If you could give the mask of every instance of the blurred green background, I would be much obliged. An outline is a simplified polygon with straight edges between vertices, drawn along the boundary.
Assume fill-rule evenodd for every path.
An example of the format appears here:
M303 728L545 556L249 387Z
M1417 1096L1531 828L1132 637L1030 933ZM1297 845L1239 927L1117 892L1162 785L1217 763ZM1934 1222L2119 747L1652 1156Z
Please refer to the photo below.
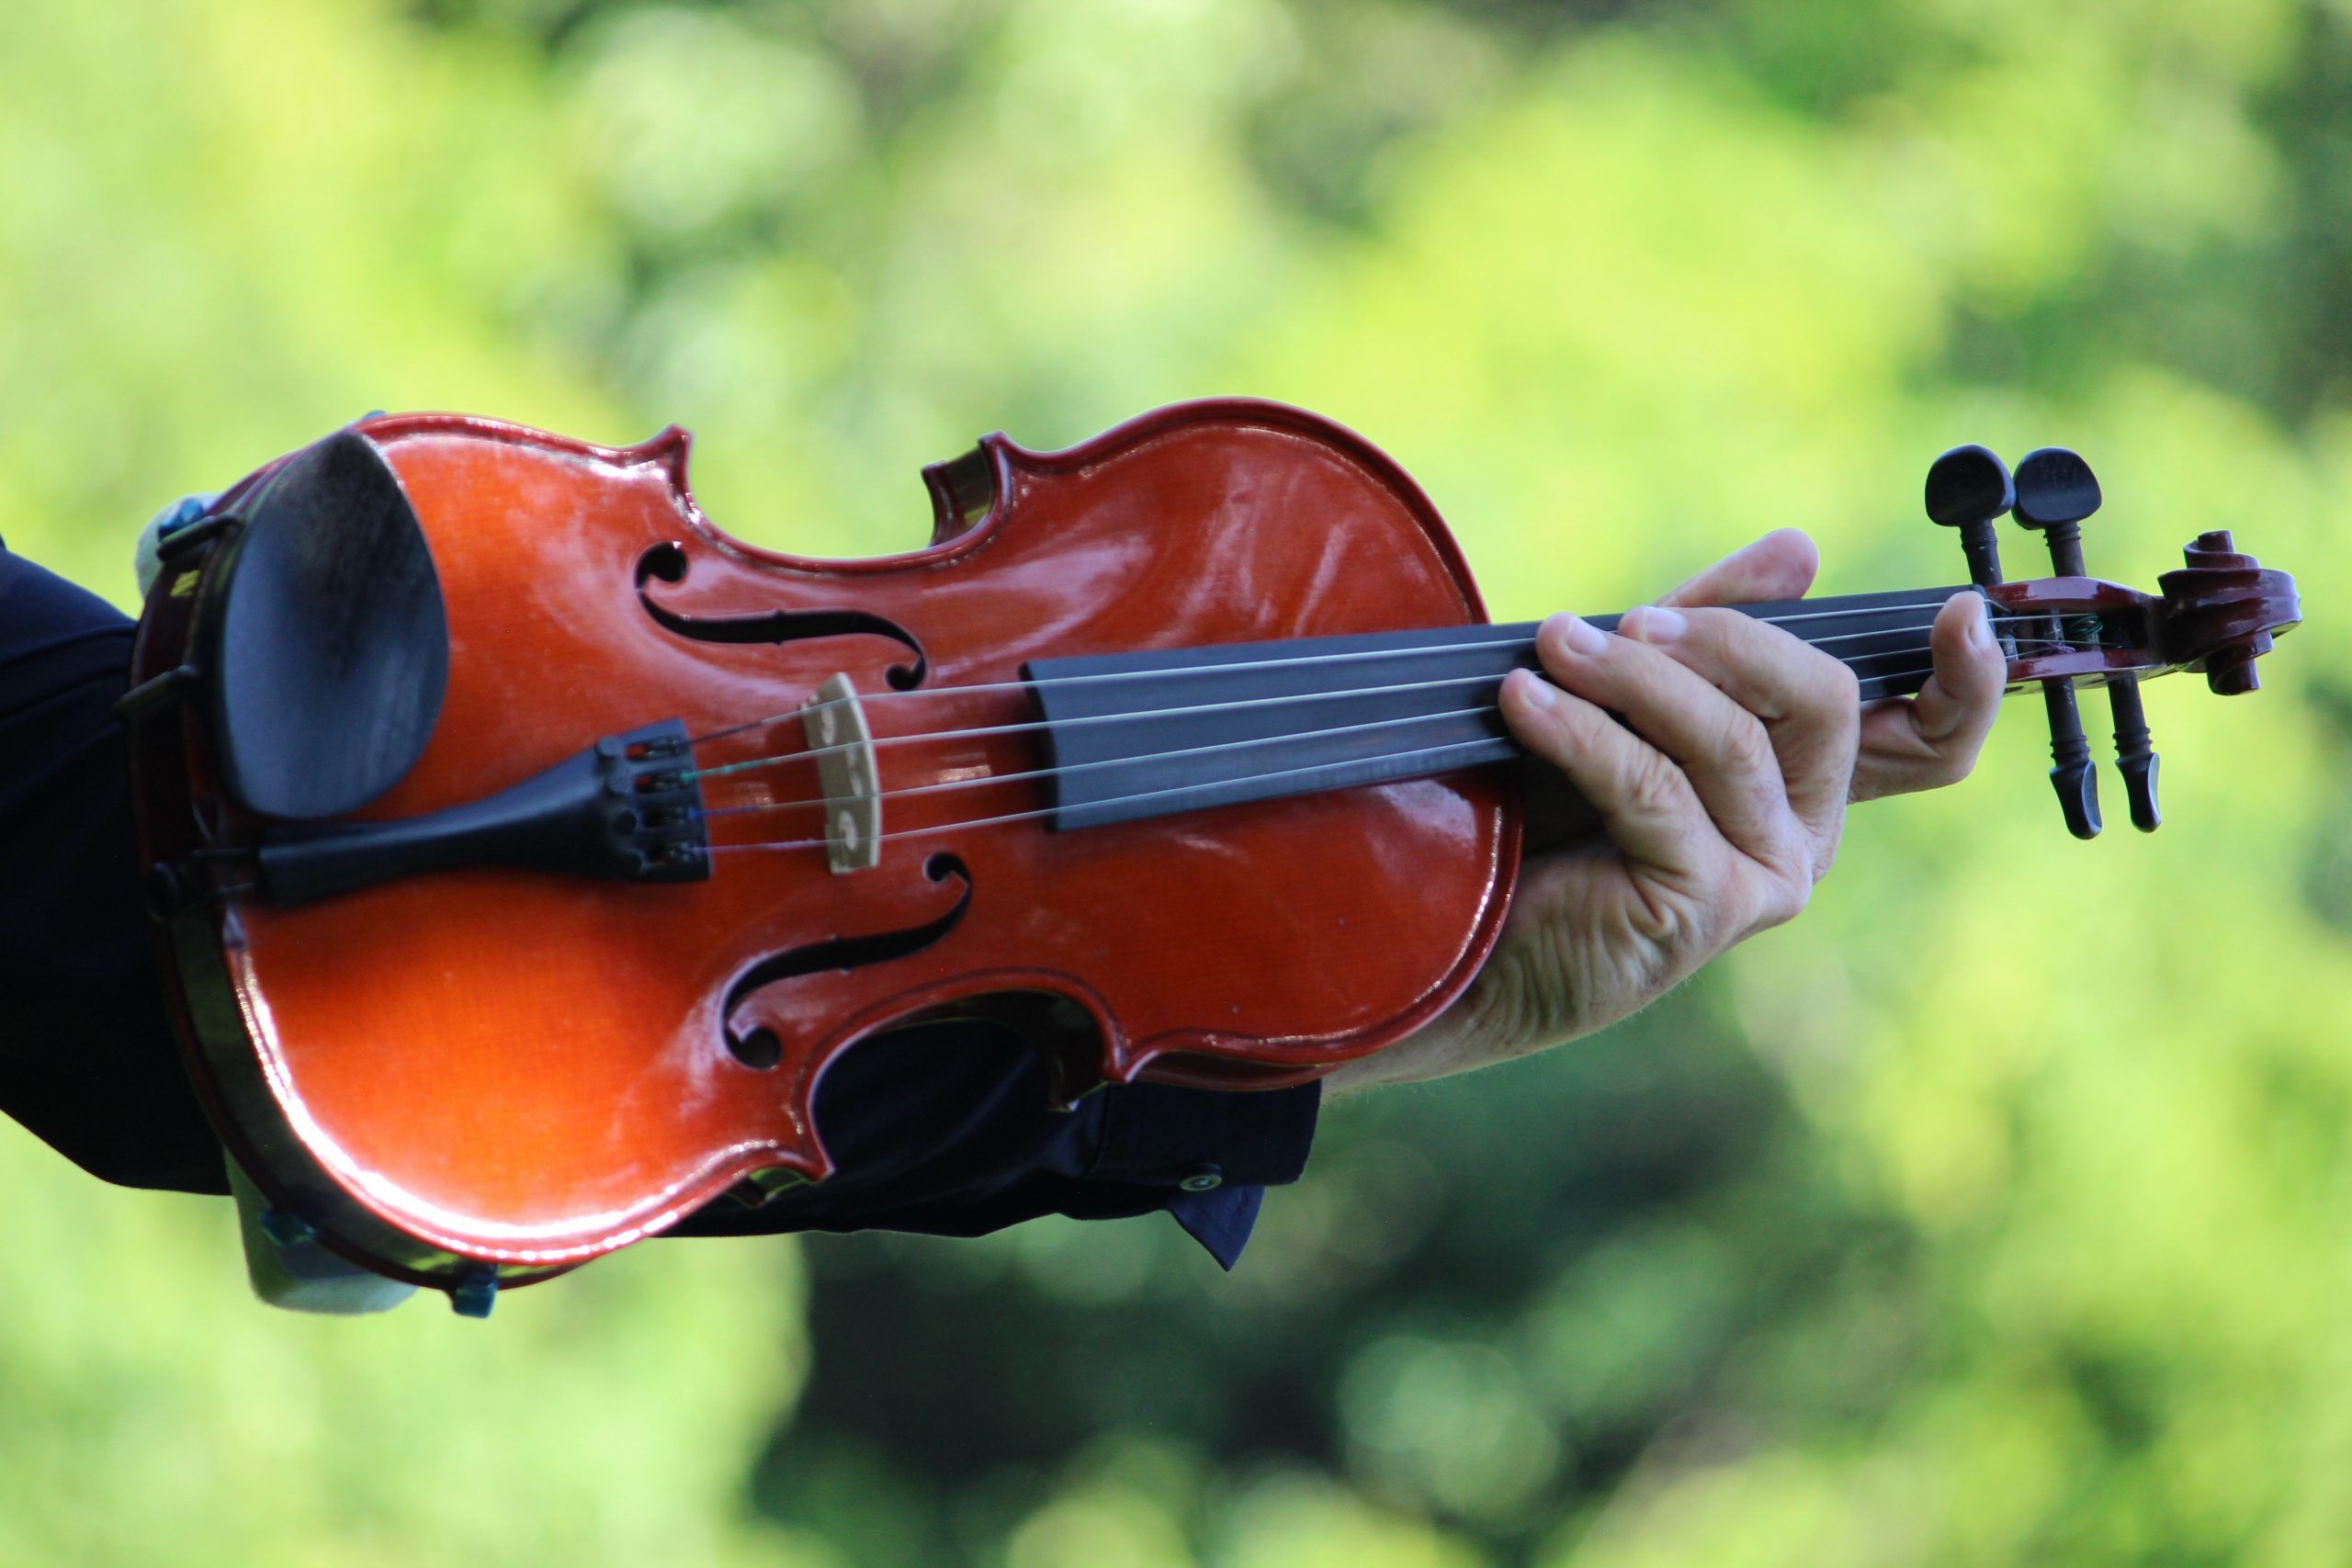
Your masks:
M2352 558L2352 6L2342 0L1900 0L1884 6L1477 0L884 0L650 6L582 0L16 0L0 31L0 533L128 605L130 542L146 514L375 408L462 408L617 444L676 421L698 431L697 489L723 526L811 554L899 550L925 535L916 469L993 427L1055 446L1176 398L1245 391L1313 406L1386 446L1434 494L1505 618L1631 603L1773 525L1812 529L1833 592L1952 581L1957 547L1917 512L1925 463L1954 442L2084 449L2110 501L2087 535L2093 570L2146 586L2207 526L2298 574L2316 622L2281 645L2260 697L2223 704L2187 679L2151 690L2170 824L2075 844L2056 820L2039 711L2015 708L1965 788L1864 808L1816 904L1624 1028L1510 1069L1334 1105L1305 1183L1272 1194L1250 1257L1227 1279L1166 1221L1037 1225L974 1244L887 1236L646 1246L467 1324L424 1301L374 1323L301 1321L249 1301L225 1204L106 1189L0 1126L0 1564L1003 1564L1007 1568L1473 1568L1481 1564L2340 1563L2352 1560L2352 691L2331 594Z

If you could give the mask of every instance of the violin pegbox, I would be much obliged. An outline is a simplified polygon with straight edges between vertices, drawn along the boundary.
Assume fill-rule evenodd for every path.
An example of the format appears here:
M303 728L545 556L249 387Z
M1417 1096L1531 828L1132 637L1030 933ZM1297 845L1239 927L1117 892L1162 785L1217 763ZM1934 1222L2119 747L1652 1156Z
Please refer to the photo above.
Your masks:
M2044 447L2025 456L2012 475L1988 449L1972 445L1946 452L1929 470L1926 500L1932 521L1962 529L1972 580L1991 602L2009 648L2010 682L2041 685L2052 729L2052 780L2071 833L2088 840L2101 829L2096 780L2076 704L2075 680L2105 685L2109 691L2117 757L2135 828L2152 832L2161 822L2156 793L2157 756L2153 747L2138 686L2140 679L2177 670L2201 671L2216 694L2234 694L2257 688L2253 660L2270 650L2276 634L2298 623L2301 612L2292 580L2236 550L2228 531L2208 532L2186 548L2187 564L2160 579L2161 598L2086 575L2080 527L2101 506L2101 490L2087 463L2067 448ZM1993 538L1993 523L2004 513L2044 536L2054 576L2005 583Z
M2030 455L2012 474L1998 457L1984 446L1972 445L1948 450L1929 468L1925 503L1931 521L1960 529L1973 584L1989 592L2003 583L1995 525L2000 515L2013 513L2020 525L2044 531L2058 575L2082 576L2079 523L2100 503L2097 482L2080 458L2060 448L2042 448ZM2095 837L2102 828L2096 780L2070 675L2059 675L2041 682L2052 733L2053 765L2050 774L2070 832L2081 840ZM2126 767L2135 821L2151 829L2154 826L2154 759L2143 723L2138 728L2136 745L2146 764L2136 776ZM2119 747L2124 736L2119 709Z

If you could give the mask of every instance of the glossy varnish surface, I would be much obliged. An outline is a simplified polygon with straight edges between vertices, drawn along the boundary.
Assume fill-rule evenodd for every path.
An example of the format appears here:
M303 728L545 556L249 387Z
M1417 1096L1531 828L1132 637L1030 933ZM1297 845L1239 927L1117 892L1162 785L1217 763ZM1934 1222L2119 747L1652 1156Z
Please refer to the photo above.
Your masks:
M422 877L291 911L237 899L221 928L236 996L280 1114L336 1185L389 1224L455 1254L528 1265L582 1259L660 1228L758 1168L826 1168L810 1099L824 1065L856 1040L915 1013L1010 992L1065 998L1050 1045L1083 1047L1073 1080L1148 1075L1187 1081L1291 1082L1410 1032L1457 994L1492 943L1517 858L1517 812L1492 770L1058 834L1035 819L889 840L878 869L834 875L821 849L718 852L708 882L641 887L494 871ZM991 437L997 503L969 528L942 501L938 544L918 554L849 563L778 558L728 540L702 520L686 490L684 436L607 451L487 422L407 416L368 423L429 532L454 639L447 703L423 761L370 815L410 816L493 792L609 733L676 716L696 735L791 710L836 671L872 694L913 657L898 639L868 633L730 643L668 630L640 604L639 563L674 543L642 591L670 615L700 625L778 613L858 611L902 627L922 649L926 691L1013 682L1026 658L1464 624L1483 618L1472 584L1426 500L1374 448L1315 417L1272 405L1225 401L1162 411L1064 454L1035 455ZM1042 766L1034 733L881 747L884 789ZM968 885L969 903L943 938L908 956L781 979L724 1002L761 961L811 943L923 928L950 913ZM1022 693L871 697L876 736L1019 724L1036 716ZM1033 781L888 799L883 823L895 832L1045 807ZM712 807L791 802L818 793L810 762L707 780ZM718 816L715 842L806 839L822 830L809 809ZM699 747L705 766L797 747L801 726L796 717ZM726 1028L774 1032L778 1065L747 1066L726 1044Z

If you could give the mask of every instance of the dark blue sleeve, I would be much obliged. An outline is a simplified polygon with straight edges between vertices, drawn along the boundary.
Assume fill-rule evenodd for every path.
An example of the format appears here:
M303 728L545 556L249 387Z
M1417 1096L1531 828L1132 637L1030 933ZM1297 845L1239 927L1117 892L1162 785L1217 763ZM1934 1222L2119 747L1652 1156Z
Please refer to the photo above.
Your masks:
M127 686L132 623L96 596L0 547L0 1109L94 1175L126 1185L225 1192L222 1155L185 1077L171 1035L142 904L133 844L125 740L112 706ZM783 1195L756 1212L725 1201L685 1222L676 1235L882 1228L974 1235L1048 1213L1105 1219L1166 1209L1228 1269L1248 1237L1265 1185L1296 1179L1314 1134L1317 1089L1235 1095L1146 1085L1106 1088L1067 1112L1051 1111L1043 1061L1010 1032L981 1023L939 1023L896 1032L853 1047L824 1077L816 1109L840 1172L825 1183Z
M131 830L125 737L112 709L128 684L132 623L97 597L0 547L0 1108L88 1172L124 1185L216 1193L227 1191L220 1151L185 1078L170 1032L143 908Z
M1015 1034L989 1023L957 1021L920 1025L860 1043L831 1066L819 1088L815 1120L838 1168L829 1180L780 1194L755 1211L725 1200L686 1221L673 1235L741 1235L784 1231L888 1229L951 1235L978 1235L1046 1214L1105 1220L1166 1211L1225 1268L1231 1269L1249 1239L1266 1186L1295 1181L1304 1168L1317 1122L1320 1085L1243 1094L1143 1084L1106 1086L1067 1111L1052 1110L1044 1060Z

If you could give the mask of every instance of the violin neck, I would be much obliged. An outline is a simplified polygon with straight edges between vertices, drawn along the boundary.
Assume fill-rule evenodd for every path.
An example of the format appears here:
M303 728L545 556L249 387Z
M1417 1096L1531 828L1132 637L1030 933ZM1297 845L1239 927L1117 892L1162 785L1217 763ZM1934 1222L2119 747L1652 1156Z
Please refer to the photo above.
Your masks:
M1497 706L1500 681L1513 668L1536 667L1536 623L1527 622L1035 660L1025 669L1042 712L1057 790L1053 826L1069 829L1354 785L1433 775L1518 757ZM1956 587L1736 605L1740 612L1781 626L1854 669L1863 701L1917 693L1930 673L1929 626ZM1597 627L1614 629L1620 615L1587 616Z

